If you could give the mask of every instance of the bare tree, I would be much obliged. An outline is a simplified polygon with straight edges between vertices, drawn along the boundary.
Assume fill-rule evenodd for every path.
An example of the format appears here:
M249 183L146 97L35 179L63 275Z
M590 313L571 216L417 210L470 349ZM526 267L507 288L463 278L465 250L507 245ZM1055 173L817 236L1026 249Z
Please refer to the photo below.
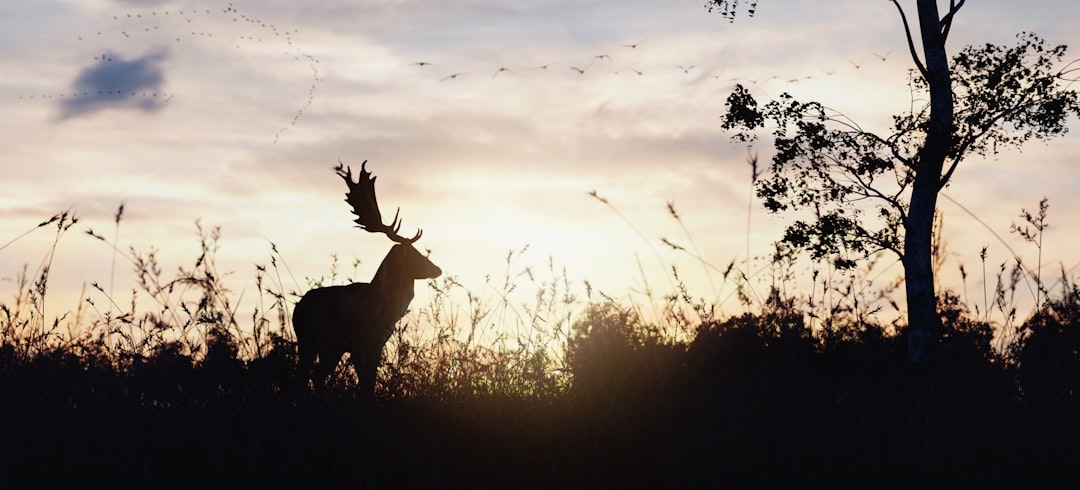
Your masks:
M354 183L350 169L339 164L335 170L348 186L346 199L356 217L355 221L362 230L384 234L395 242L380 265L371 282L319 288L308 291L297 304L293 316L293 325L297 338L301 370L310 375L316 386L321 386L339 362L347 351L358 378L362 396L373 397L375 379L383 348L414 296L414 281L440 276L442 270L412 246L423 235L421 230L409 239L398 234L401 223L397 212L389 225L383 223L374 190L375 178L367 171L365 160L358 179Z

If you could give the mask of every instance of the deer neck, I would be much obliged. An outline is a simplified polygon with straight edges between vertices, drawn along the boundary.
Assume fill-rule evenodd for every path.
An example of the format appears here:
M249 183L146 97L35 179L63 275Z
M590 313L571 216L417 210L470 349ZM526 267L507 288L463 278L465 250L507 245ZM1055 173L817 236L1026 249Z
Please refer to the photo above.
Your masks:
M385 306L389 307L388 311L401 312L395 319L400 318L405 312L414 296L414 279L403 270L402 262L392 251L384 260L377 271L371 282L371 287L381 292L381 296L385 302Z

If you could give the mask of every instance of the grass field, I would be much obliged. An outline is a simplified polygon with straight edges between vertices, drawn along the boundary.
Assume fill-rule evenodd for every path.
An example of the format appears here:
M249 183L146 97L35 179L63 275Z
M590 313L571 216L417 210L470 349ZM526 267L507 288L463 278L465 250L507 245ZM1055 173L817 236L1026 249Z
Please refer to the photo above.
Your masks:
M49 267L20 276L15 293L0 305L0 480L7 485L57 488L89 483L122 486L304 487L338 483L365 488L581 488L789 488L795 485L871 488L951 487L972 488L1067 488L1080 482L1075 464L1080 454L1080 289L1067 278L1023 318L1008 307L1024 274L1002 268L992 295L999 321L947 289L940 297L945 329L929 380L929 441L912 440L914 379L906 361L904 324L880 322L862 297L841 285L825 285L831 294L787 295L784 288L742 293L747 311L729 314L678 289L658 300L662 313L645 318L644 305L587 292L576 294L554 266L545 272L511 273L514 253L507 255L507 274L484 293L473 293L449 277L427 283L433 301L415 306L386 347L374 404L366 404L356 394L353 373L343 362L325 391L314 392L298 372L289 316L296 294L281 287L282 256L257 270L258 307L242 318L214 263L217 232L201 230L201 251L192 265L167 278L151 253L125 252L93 230L136 268L138 280L134 299L103 305L82 304L51 322L44 321ZM76 221L63 213L41 225L58 227L57 241ZM532 289L530 303L505 301L511 292Z

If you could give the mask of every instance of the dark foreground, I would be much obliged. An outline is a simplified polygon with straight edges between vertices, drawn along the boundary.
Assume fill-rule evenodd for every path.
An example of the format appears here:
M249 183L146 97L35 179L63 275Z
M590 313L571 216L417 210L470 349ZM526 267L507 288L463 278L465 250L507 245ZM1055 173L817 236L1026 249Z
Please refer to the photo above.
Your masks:
M27 360L9 345L0 350L0 487L70 488L90 484L120 487L310 488L320 484L352 488L792 488L796 485L838 488L1077 488L1080 480L1080 359L1075 324L1055 323L1018 346L1011 360L992 352L986 332L972 323L953 324L940 346L937 364L920 392L904 360L903 339L855 329L836 339L813 339L778 318L745 317L703 327L690 345L667 345L594 328L592 337L574 345L573 386L533 395L429 386L427 391L403 395L386 383L374 405L362 404L347 386L316 395L295 382L288 354L247 362L226 357L193 361L175 353L133 363L122 370L91 355L60 351ZM911 437L919 420L917 406L925 406L928 440Z

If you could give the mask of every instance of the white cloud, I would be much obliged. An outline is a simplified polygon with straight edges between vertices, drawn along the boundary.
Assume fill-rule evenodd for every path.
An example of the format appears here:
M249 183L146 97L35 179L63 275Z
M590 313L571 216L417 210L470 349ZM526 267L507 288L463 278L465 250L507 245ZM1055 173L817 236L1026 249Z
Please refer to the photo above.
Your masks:
M93 229L109 229L116 204L126 200L130 214L121 236L143 246L155 245L178 262L193 254L192 219L224 225L226 266L244 279L253 262L264 260L267 240L279 243L298 276L323 274L331 252L360 257L373 269L387 245L352 228L340 181L330 170L340 159L356 169L365 158L379 177L380 201L401 209L406 228L421 227L442 268L476 276L498 272L505 253L528 242L540 262L551 252L577 276L619 287L636 277L635 255L650 257L658 236L685 237L663 208L673 199L707 259L720 265L745 255L748 181L744 149L731 143L718 126L726 96L737 77L764 98L788 90L801 97L815 97L873 127L907 106L905 44L894 10L886 3L764 1L756 16L729 23L692 2L526 1L504 2L235 2L235 13L223 3L193 0L186 2L104 2L35 9L0 19L0 48L13 55L0 60L0 95L10 102L9 117L0 123L0 191L5 197L0 229L9 236L66 206L76 206ZM954 194L1003 227L1022 206L1033 207L1044 193L1050 195L1052 218L1060 211L1062 244L1073 234L1070 159L1079 146L1072 135L988 166L975 162L957 175ZM1076 43L1069 2L1056 2L1041 11L1002 2L965 6L953 31L956 44L1028 25L1055 42ZM122 84L127 97L87 106L59 97L78 76L92 83L111 65L93 60L104 52L143 74ZM763 253L784 221L755 209L751 228L753 253ZM989 240L961 216L955 216L958 250ZM653 243L642 239L609 209L585 195L592 188L607 196ZM79 116L101 107L153 108L157 111L109 110L52 124L58 104ZM69 245L94 260L104 260L98 245L80 238ZM140 107L143 88L170 93L169 102ZM72 283L101 279L97 266L64 276ZM145 46L168 46L169 57L150 51ZM1022 187L1001 176L1030 178ZM1039 161L1040 172L1027 171L1027 161ZM872 57L892 51L886 63ZM570 71L593 63L584 75ZM686 260L663 251L665 260Z

